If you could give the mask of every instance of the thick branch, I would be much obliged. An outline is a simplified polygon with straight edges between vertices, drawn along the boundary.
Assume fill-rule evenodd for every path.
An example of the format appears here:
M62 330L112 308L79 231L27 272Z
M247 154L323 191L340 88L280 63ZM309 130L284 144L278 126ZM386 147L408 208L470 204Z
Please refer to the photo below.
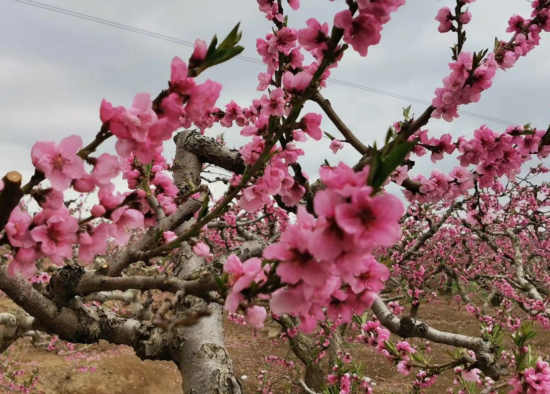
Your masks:
M544 299L539 292L536 287L525 278L524 261L520 243L518 237L512 229L507 229L507 235L512 242L514 250L514 259L516 279L518 282L522 290L526 292L530 298L540 301L544 301ZM545 312L546 314L550 315L550 309L546 309Z
M30 330L32 330L35 320L35 319L23 312L15 313L14 314L5 312L0 314L0 353L6 350L14 341L23 336Z
M67 306L59 307L52 301L33 288L31 284L19 277L15 278L8 275L5 268L0 268L0 289L18 305L34 318L33 327L51 334L56 334L62 339L72 342L83 343L95 343L102 338L114 344L123 344L133 347L137 355L142 358L161 359L170 359L170 351L169 344L172 339L170 334L148 324L132 319L124 319L102 309L93 307L85 307L82 303L75 302L73 308Z
M102 275L98 275L94 272L86 272L79 281L75 288L75 295L83 296L100 291L123 290L133 289L140 290L148 290L155 289L172 292L182 291L186 294L191 294L199 297L203 297L207 296L208 292L217 289L217 285L210 275L193 280L184 280L162 276L141 276L111 277Z
M368 152L368 147L363 144L353 133L346 125L337 114L334 110L329 100L324 98L318 91L312 98L323 110L344 137L346 141L352 145L358 152L364 155Z
M2 230L6 224L12 211L17 205L23 195L23 191L21 189L21 185L22 177L20 173L16 171L10 171L3 178L4 187L0 194L0 230Z
M115 257L113 262L108 269L108 276L119 276L123 269L133 262L138 260L141 256L142 252L148 250L157 243L162 235L162 232L170 230L176 227L192 216L201 206L201 202L193 199L188 199L185 203L180 206L177 211L168 217L161 219L157 225L149 230L139 239L119 252Z
M245 168L245 164L240 154L237 150L231 150L216 140L202 135L196 131L186 131L177 134L174 138L177 147L194 155L202 162L210 163L226 170L240 174L244 172ZM181 162L187 157L182 153L174 163L174 172L179 171L185 163Z
M475 366L494 379L498 378L500 374L496 369L494 356L490 344L481 338L468 336L439 330L432 327L422 321L408 317L404 317L400 318L394 315L382 300L378 297L376 297L372 306L372 310L383 325L393 333L404 338L418 337L427 339L433 342L470 349L476 353L478 359Z

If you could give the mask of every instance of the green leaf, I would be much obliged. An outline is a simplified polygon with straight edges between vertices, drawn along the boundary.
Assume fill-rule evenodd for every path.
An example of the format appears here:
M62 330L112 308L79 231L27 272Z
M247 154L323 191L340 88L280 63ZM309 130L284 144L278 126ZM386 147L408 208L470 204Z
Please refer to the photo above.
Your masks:
M194 68L194 76L196 76L208 68L221 63L227 61L241 53L244 49L244 47L237 45L242 36L242 33L238 31L240 23L238 23L225 38L219 46L216 34L212 39L207 50L205 58L197 63Z
M206 57L207 60L211 55L215 54L217 42L217 37L215 34L211 41L207 50Z
M400 355L395 345L390 341L384 341L384 344L389 353L396 356L398 356Z
M235 26L228 35L219 46L220 49L225 49L234 47L240 40L242 36L242 32L239 32L240 22L235 25Z
M426 365L427 363L425 358L422 353L418 352L414 352L416 353L411 353L411 355L410 355L414 361L415 361L422 364L422 365Z
M407 107L403 108L403 116L405 121L409 120L410 118L411 105L410 105Z
M379 155L375 156L374 167L371 163L371 173L369 173L370 185L376 189L380 187L394 170L401 164L406 156L413 148L417 142L401 141L392 146L391 150L383 157Z

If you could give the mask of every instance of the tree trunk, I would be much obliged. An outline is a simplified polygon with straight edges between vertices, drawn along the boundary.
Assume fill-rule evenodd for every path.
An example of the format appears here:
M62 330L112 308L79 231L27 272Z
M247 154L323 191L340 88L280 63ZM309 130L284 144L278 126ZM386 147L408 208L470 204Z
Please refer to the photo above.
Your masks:
M177 304L178 312L185 313L201 304L207 308L208 315L202 316L190 325L176 328L178 336L182 341L173 356L182 376L184 394L241 394L242 390L237 378L234 376L232 362L224 345L223 306L215 302L211 302L206 306L204 301L188 294L185 298L185 306ZM185 243L181 249L178 259L179 277L207 274L208 267L203 259L192 253L190 246Z
M185 394L223 394L227 393L238 394L242 393L240 385L233 373L232 363L224 344L223 321L223 313L222 306L218 304L209 304L210 315L199 319L197 323L183 329L184 342L176 355L176 362L182 376L183 384L183 390Z
M201 308L208 315L198 318L182 327L174 328L176 336L181 340L173 354L173 358L177 365L182 376L184 394L242 394L242 389L233 372L232 362L224 345L223 306L216 302L207 303L203 300L189 295L184 295L178 299L176 306L176 315L180 314L189 316L189 312ZM174 138L176 145L176 154L174 162L174 181L182 193L189 192L200 185L200 174L202 163L199 157L188 149L190 138L197 134L189 130L177 134ZM211 271L212 266L192 252L190 245L184 243L181 248L177 259L175 272L179 278L196 277L215 274Z
M314 341L309 337L300 332L296 333L298 334L288 338L291 349L298 359L304 364L305 368L304 381L308 388L319 393L322 390L325 384L325 377L327 373L322 368L319 361L316 360L319 350ZM285 331L294 325L290 317L283 315L276 321L282 326Z

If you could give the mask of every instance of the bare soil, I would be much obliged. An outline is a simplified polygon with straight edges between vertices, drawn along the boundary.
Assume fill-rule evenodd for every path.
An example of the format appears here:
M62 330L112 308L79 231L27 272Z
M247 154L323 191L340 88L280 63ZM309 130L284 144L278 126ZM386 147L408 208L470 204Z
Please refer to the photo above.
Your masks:
M88 394L123 394L127 393L146 394L181 393L181 378L173 362L141 361L129 347L111 345L105 342L92 345L76 345L71 349L61 341L57 342L54 349L48 350L46 346L35 347L29 338L21 338L0 356L0 375L4 375L0 387L0 393L25 392L15 386L7 386L9 379L21 385L35 377L35 383L27 393L67 394L71 393ZM274 383L273 393L299 393L300 389L294 383L301 374L301 365L293 356L285 342L277 338L271 339L275 326L268 324L264 330L256 332L250 328L226 321L226 343L233 360L236 373L243 383L246 393L257 393L262 386L258 376L262 370L268 371L267 377ZM361 362L368 376L376 382L375 393L409 393L414 376L402 377L388 361L367 345L346 344L346 351L352 353L354 360ZM436 328L473 335L479 335L479 325L465 311L460 311L452 301L440 300L420 308L419 317L429 322ZM540 355L550 355L550 332L539 330L539 334L532 342L533 347ZM433 345L429 354L434 362L443 362L451 360L446 351L453 350L445 346ZM437 383L425 392L430 393L444 393L452 383L452 376L448 373L438 379ZM265 359L270 354L295 362L294 367L284 367ZM16 307L3 296L0 300L0 312L13 311ZM417 345L422 341L413 340Z

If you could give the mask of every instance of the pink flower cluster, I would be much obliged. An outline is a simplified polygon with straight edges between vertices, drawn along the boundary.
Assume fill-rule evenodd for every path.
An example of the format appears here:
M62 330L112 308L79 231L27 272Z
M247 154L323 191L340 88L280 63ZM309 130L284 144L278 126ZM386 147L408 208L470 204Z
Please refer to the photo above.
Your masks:
M19 273L26 277L30 277L36 270L35 264L37 259L47 256L53 262L59 265L63 263L65 259L71 259L73 255L73 244L80 243L80 258L84 261L90 261L92 257L106 249L107 238L111 237L122 243L126 241L128 236L127 231L137 227L143 227L143 216L141 212L123 207L117 209L111 215L112 223L102 223L95 227L89 225L82 232L76 219L63 204L63 197L61 193L51 188L42 204L42 210L33 217L20 206L16 207L12 212L6 227L6 232L11 245L15 248L14 257L8 268L11 273Z
M431 387L435 382L437 378L437 375L433 375L429 374L424 370L419 370L415 376L415 380L413 386L416 389L422 389Z
M30 153L34 164L50 182L52 187L45 192L40 202L42 210L31 217L23 207L17 207L12 213L6 226L6 231L11 245L15 248L14 259L9 269L11 273L18 272L27 277L34 273L36 260L41 257L47 257L57 264L62 264L64 259L73 258L73 245L79 244L79 256L82 261L88 262L97 254L105 251L108 239L112 238L118 243L124 243L128 238L128 230L143 226L143 214L136 210L120 206L125 196L114 192L114 185L110 180L120 172L118 157L104 153L94 160L94 168L89 175L84 168L84 162L77 154L83 143L79 136L69 136L57 144L50 142L37 142ZM90 223L80 228L78 221L64 205L63 193L71 184L76 191L88 193L99 187L99 196L100 204L93 207L92 212L93 217L107 216L112 223L101 223L95 226Z
M547 0L536 0L531 3L533 10L530 18L525 19L519 15L515 15L510 18L508 24L507 32L513 33L513 37L508 41L497 41L495 49L495 58L497 62L502 69L507 69L512 67L520 57L525 56L540 43L540 34L543 30L549 33L550 29L550 2Z
M170 93L163 98L160 104L160 109L154 110L150 95L146 93L140 93L135 96L132 106L128 109L121 106L113 107L111 103L105 100L101 101L100 116L103 123L108 125L111 132L118 138L116 146L117 153L124 158L128 157L133 153L141 163L150 163L154 157L162 152L162 143L170 138L175 130L180 127L189 128L193 123L202 130L207 127L211 126L216 119L212 114L215 104L221 89L221 84L208 80L201 84L196 84L193 78L189 77L187 64L176 56L171 63Z
M290 91L297 92L297 90L305 88L311 79L311 75L307 72L308 78L302 86L299 77L304 72L294 75L287 71L282 78L285 90L278 88L271 91L268 96L264 94L259 100L254 100L251 108L243 110L236 103L231 104L231 116L227 118L227 110L222 121L229 125L235 120L242 125L247 124L241 131L241 135L251 136L252 140L239 150L246 165L254 164L265 149L265 138L269 132L269 120L271 116L282 116L288 113L288 102L291 98ZM239 200L239 205L244 209L250 212L256 212L270 202L273 195L279 195L284 203L289 206L294 206L299 202L305 192L305 188L290 175L288 167L297 162L298 157L304 154L303 150L296 147L295 142L288 142L283 149L275 148L270 152L273 156L262 175L256 179L253 185L244 189ZM297 123L292 135L296 142L306 141L307 136L319 141L322 137L321 123L322 119L320 114L308 113ZM233 180L234 185L239 183L241 178L236 175ZM304 177L308 175L301 173Z
M135 191L139 207L146 217L148 226L156 223L156 215L147 200L146 191L142 189L140 184L144 181L148 183L149 190L158 202L164 213L168 216L177 209L176 203L176 199L178 195L178 188L174 183L172 178L168 173L169 167L162 155L158 154L153 157L149 170L145 173L144 168L135 159L133 154L124 160L122 169L123 179L127 179L128 188Z
M248 288L254 283L261 284L267 280L260 258L252 258L247 260L243 263L236 255L229 256L224 264L224 270L229 276L229 284L231 287L226 299L224 308L228 311L234 313L245 298L242 292ZM254 305L248 307L246 313L246 322L257 328L262 328L267 313L264 307Z
M457 15L453 15L449 7L442 7L438 12L435 19L437 21L440 23L438 30L439 32L443 33L447 32L451 30L455 31L457 28L453 26L453 20L461 23L459 24L466 24L470 22L471 18L471 14L468 10ZM463 0L462 3L472 3L476 0Z
M268 20L274 20L280 22L284 20L283 10L279 6L278 1L274 0L257 0L258 5L261 12L263 12ZM300 0L287 0L290 7L295 10L299 9L300 4Z
M492 80L496 72L497 66L495 59L494 54L490 54L478 65L473 65L474 55L469 52L462 52L456 61L448 64L452 71L450 75L443 79L444 86L435 90L436 97L432 101L432 105L436 108L432 115L434 118L442 118L447 121L451 121L459 116L457 110L459 105L466 104L479 101L481 93L492 85Z
M305 192L305 188L297 182L289 173L288 168L291 164L296 163L298 157L304 154L303 150L296 148L294 144L290 143L281 151L276 153L264 171L263 175L257 179L253 185L244 189L238 204L244 209L250 212L255 212L262 208L269 203L273 195L279 195L284 203L290 206L297 205ZM251 144L263 144L261 139L255 138ZM246 155L242 152L246 162L246 158L251 156ZM249 143L246 147L250 147Z
M381 32L384 24L390 20L390 14L395 11L406 2L403 0L384 0L380 1L366 0L357 0L358 10L358 15L354 16L349 9L337 13L334 18L334 26L344 30L343 40L350 45L362 56L367 56L369 46L378 44L381 38Z
M301 67L302 62L304 58L303 56L296 47L297 39L297 33L295 29L284 27L273 33L266 35L264 39L258 38L256 42L256 48L258 53L262 58L264 63L268 66L267 72L270 77L279 66L279 53L286 56L290 57L290 64L295 68Z
M263 62L267 65L267 71L258 75L259 84L257 90L264 90L270 85L275 85L273 78L275 70L282 67L279 61L283 60L285 64L282 80L282 84L286 93L293 94L303 92L309 84L321 61L327 48L328 34L328 24L321 25L316 19L312 18L307 21L307 28L296 30L285 26L265 36L265 39L257 39L256 46L258 54L262 57ZM302 47L308 50L316 60L308 65L304 65L304 56L301 51ZM334 61L319 79L320 86L325 86L325 82L330 74L329 69L337 66Z
M550 367L548 363L539 358L536 363L535 367L531 367L524 370L518 375L511 379L509 382L513 389L509 392L512 394L518 394L522 393L531 394L545 393L550 392Z
M264 258L278 261L276 271L282 282L287 285L273 293L270 305L273 312L277 314L289 313L300 317L300 328L305 331L314 330L317 321L325 318L324 307L330 319L350 322L353 313L361 313L372 304L373 295L380 291L390 271L370 254L375 248L391 246L400 236L399 219L403 212L403 206L397 198L385 193L372 195L372 189L366 185L367 170L357 173L342 163L336 168L325 167L321 168L321 179L326 188L315 195L314 206L317 219L299 207L296 224L291 225L283 232L279 241L264 249Z
M547 157L550 152L550 146L541 146L541 141L546 131L526 129L522 126L509 127L503 133L499 134L484 125L475 131L473 138L460 137L454 144L447 133L439 139L435 138L429 139L423 131L412 136L420 141L413 151L421 157L427 150L432 151L432 161L440 159L443 153L452 153L456 147L460 154L458 158L460 165L447 174L434 170L429 178L419 175L412 179L420 184L420 194L404 192L409 199L418 199L419 201L432 202L443 199L452 200L458 196L463 194L473 187L473 182L477 181L482 189L490 187L500 189L497 179L505 175L511 180L521 170L521 166L535 154L542 158ZM401 167L393 175L393 179L400 184L406 177L406 167ZM475 164L475 170L471 171L466 168Z
M84 162L77 154L82 146L82 140L80 136L72 135L64 139L57 145L53 142L39 142L35 143L31 151L31 156L33 164L37 169L43 172L45 176L50 182L53 188L62 191L68 188L73 180L81 178L85 175Z
M155 154L162 152L162 142L170 138L171 134L177 127L177 123L168 121L168 118L159 119L152 108L152 102L149 93L140 93L135 96L131 107L127 109L123 107L113 107L112 104L104 99L101 104L100 115L102 123L108 123L110 131L118 138L116 145L116 151L122 157L128 157L134 152L136 156L142 163L149 163Z
M396 344L396 348L399 355L394 355L394 358L398 358L397 368L398 372L406 376L411 372L412 367L410 363L411 359L411 355L417 351L406 341L401 341Z
M372 321L368 321L361 326L361 333L358 337L358 340L371 346L375 347L377 351L386 356L388 356L387 350L385 350L385 343L390 337L390 331L381 325L377 319Z
M160 103L153 103L147 93L137 94L130 108L114 107L104 99L101 104L100 117L104 127L117 137L116 149L119 157L104 153L96 158L86 158L93 166L93 170L88 173L79 154L82 144L81 138L75 135L65 138L58 144L51 142L38 142L32 147L31 155L34 166L49 180L52 188L41 203L42 211L32 217L21 208L15 209L9 221L10 242L15 249L15 256L9 270L23 272L27 277L34 269L34 262L43 255L59 265L65 259L72 258L72 245L79 244L79 258L87 263L96 255L106 250L108 240L112 239L119 244L127 242L130 230L156 223L156 217L147 199L148 192L153 195L166 215L176 211L175 199L179 191L171 179L164 171L168 168L162 155L162 143L170 138L176 128L189 127L192 123L204 129L218 119L214 114L214 106L222 86L210 80L198 85L188 74L187 65L177 57L172 60L169 90L160 99ZM97 187L99 202L91 210L92 217L84 221L85 225L80 228L77 219L73 217L63 203L63 191L71 186L80 193L92 193ZM136 189L135 194L139 211L123 205L130 193L118 193L112 180L121 170L131 189ZM197 64L204 58L206 46L198 41L190 62ZM93 225L93 218L104 218L110 221Z

